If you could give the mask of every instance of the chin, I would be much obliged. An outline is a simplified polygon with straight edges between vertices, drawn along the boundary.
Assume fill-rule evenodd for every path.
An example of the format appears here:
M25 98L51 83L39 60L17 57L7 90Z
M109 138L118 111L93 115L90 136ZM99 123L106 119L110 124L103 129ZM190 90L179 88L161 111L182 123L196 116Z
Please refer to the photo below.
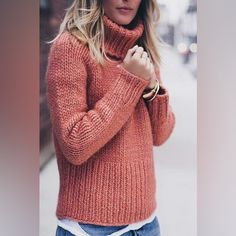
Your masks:
M133 17L126 17L122 16L118 16L116 17L115 18L114 16L113 21L120 25L127 25L131 23L133 19Z

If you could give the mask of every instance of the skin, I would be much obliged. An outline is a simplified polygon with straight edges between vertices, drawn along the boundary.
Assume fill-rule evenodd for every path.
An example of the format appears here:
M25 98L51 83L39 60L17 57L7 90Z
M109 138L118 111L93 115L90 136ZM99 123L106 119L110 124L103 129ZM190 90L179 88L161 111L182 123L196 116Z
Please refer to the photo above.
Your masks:
M103 6L105 14L112 20L118 24L121 25L129 25L135 17L138 11L139 7L141 3L141 0L103 0ZM133 9L126 13L124 13L120 12L117 8L121 8L119 7L127 7Z
M119 66L123 66L129 72L146 80L149 80L150 82L146 88L153 88L156 82L156 79L153 65L150 60L147 53L142 47L135 45L133 48L129 49L123 61ZM118 24L128 28L137 14L139 7L141 3L141 0L103 0L103 4L104 12L111 20ZM121 11L117 8L126 7L133 9L129 11Z

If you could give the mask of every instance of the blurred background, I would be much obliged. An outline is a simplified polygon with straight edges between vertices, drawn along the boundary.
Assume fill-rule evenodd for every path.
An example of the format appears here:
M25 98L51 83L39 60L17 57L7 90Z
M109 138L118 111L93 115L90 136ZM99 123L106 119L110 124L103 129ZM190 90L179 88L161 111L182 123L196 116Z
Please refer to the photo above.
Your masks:
M161 14L161 18L156 33L159 34L167 46L161 49L161 54L163 63L161 69L161 76L163 82L169 90L170 96L170 101L176 116L176 126L172 135L168 141L162 146L154 148L155 164L157 180L157 199L159 208L158 215L163 236L196 236L196 187L196 161L197 151L196 147L197 143L196 137L197 123L197 0L158 0ZM44 236L55 235L56 221L55 213L57 201L57 196L59 188L59 179L54 148L52 141L51 127L45 94L46 90L45 83L45 75L47 63L47 59L50 46L46 41L51 40L56 34L65 13L65 8L71 4L72 0L40 0L40 236Z
M158 1L161 12L161 18L160 25L158 29L159 34L165 42L172 46L174 51L176 51L180 56L182 61L186 68L188 68L196 79L197 59L197 0L160 0Z

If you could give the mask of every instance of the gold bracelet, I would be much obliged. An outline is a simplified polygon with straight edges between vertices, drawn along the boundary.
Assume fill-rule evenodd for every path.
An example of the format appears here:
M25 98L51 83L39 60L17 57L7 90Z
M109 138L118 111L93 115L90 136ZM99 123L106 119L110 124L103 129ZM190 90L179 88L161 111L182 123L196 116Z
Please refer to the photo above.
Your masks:
M152 99L145 99L145 101L149 101L148 102L153 100L156 96L159 90L159 89L160 88L156 89L155 94L150 98Z
M159 81L156 77L156 83L154 87L155 88L149 89L146 88L143 93L143 94L148 94L152 92L155 92L156 89L159 89L160 83L159 85ZM145 93L145 91L149 91L147 92Z
M159 80L157 78L156 80L156 84L154 88L152 89L151 90L151 91L147 93L143 93L143 97L145 100L150 101L146 99L149 99L150 97L150 96L154 95L153 99L155 97L160 88Z
M152 91L145 93L143 93L143 97L144 99L148 99L150 97L154 94L155 94L155 91L152 90Z

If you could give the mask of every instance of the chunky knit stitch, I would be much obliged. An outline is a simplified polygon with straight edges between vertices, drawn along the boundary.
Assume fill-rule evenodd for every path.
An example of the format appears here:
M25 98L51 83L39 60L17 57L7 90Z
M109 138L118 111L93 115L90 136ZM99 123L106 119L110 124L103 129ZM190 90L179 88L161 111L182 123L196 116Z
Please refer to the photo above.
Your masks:
M49 56L46 78L48 104L52 125L54 143L60 179L60 185L56 213L57 219L69 218L80 222L104 225L121 225L133 223L148 218L157 205L155 199L156 185L153 155L153 146L162 145L169 137L173 130L175 123L175 116L169 104L169 95L167 89L161 84L161 92L153 101L147 102L143 100L142 94L149 82L130 73L122 67L118 67L118 62L106 60L103 66L90 56L88 48L68 32L64 32L52 45ZM124 28L111 21L108 17L103 16L106 35L106 42L105 46L107 54L123 60L129 48L133 47L143 32L143 24L139 21L134 29ZM157 69L157 76L160 81L160 73Z

